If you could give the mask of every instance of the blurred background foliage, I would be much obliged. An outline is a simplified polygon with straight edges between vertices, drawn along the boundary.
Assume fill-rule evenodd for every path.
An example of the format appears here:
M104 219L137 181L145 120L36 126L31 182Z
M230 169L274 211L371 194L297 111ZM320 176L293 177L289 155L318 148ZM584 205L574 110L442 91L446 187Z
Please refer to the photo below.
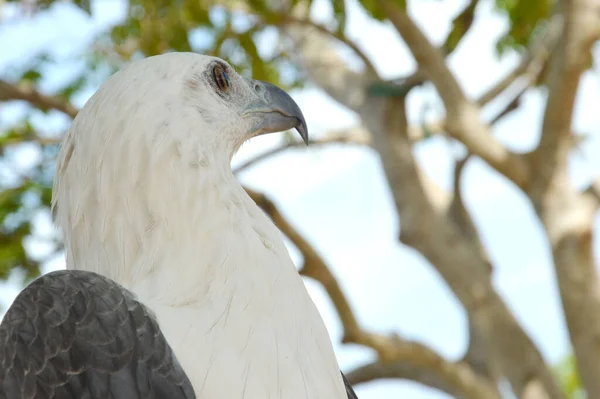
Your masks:
M46 90L41 86L45 75L65 59L56 60L48 54L30 54L28 58L9 70L1 71L0 100L17 97L10 92L12 88L3 87L3 81L15 85L25 93L43 93L70 104L78 104L77 96L111 74L129 60L171 51L191 51L218 56L228 61L243 75L272 82L288 89L302 87L308 79L296 65L283 37L279 34L277 28L292 20L289 10L299 4L300 0L284 2L261 0L215 2L208 0L130 0L126 19L95 38L94 43L82 53L73 55L81 64L61 86ZM38 276L41 259L33 259L25 244L34 232L35 215L48 210L53 172L53 164L61 132L50 132L43 128L44 114L50 111L30 103L27 110L17 120L0 123L0 163L3 167L0 191L0 276L4 280L14 268L25 269L27 279ZM550 0L496 0L497 11L506 15L510 27L497 43L498 52L503 55L507 51L522 51L540 26L548 17L551 5ZM455 48L473 21L477 0L473 2L454 18L452 30L442 47L448 54ZM331 0L334 18L321 26L343 41L346 20L344 0ZM42 151L38 164L23 173L15 168L15 155L24 146L36 146ZM43 12L56 1L45 0L22 5L22 18L28 18L34 13ZM385 15L374 0L364 0L359 2L374 19L385 21ZM73 5L90 15L92 8L88 0L72 0ZM260 51L257 42L268 40L274 45L267 51ZM45 238L54 242L55 250L61 250L57 237ZM67 114L73 116L76 110L65 105ZM431 0L432 7L444 0ZM313 0L304 1L308 7ZM406 0L398 0L404 7Z
M555 372L561 387L569 399L585 399L586 395L582 388L582 385L577 369L575 356L569 355L555 366Z
M36 231L36 223L40 218L50 220L49 207L55 158L63 131L56 129L56 123L48 123L48 115L72 118L82 104L81 98L129 60L172 51L191 51L218 56L226 60L244 75L272 82L288 89L299 88L306 84L308 78L296 64L290 46L277 29L294 19L289 11L300 4L309 8L313 0L230 0L219 2L208 0L129 0L126 18L97 36L89 47L68 56L75 65L59 85L47 85L44 78L66 62L64 56L59 59L47 53L30 54L15 65L0 71L0 101L5 107L17 102L19 107L13 118L0 120L0 279L6 279L18 270L22 285L38 276L45 261L54 256L62 256L60 237L54 232ZM497 12L505 16L509 28L496 44L499 57L511 52L522 52L549 17L553 3L549 0L494 0ZM449 54L455 49L473 21L478 0L474 0L454 17L451 31L440 49ZM335 17L316 26L344 44L346 21L345 0L331 0L329 4ZM580 384L572 357L555 367L564 388L571 398L580 398ZM28 18L37 13L43 13L57 1L46 0L33 2L24 2L18 5L18 18ZM376 0L361 0L360 4L371 17L381 21L387 20ZM17 158L23 150L37 154L33 165L21 165ZM90 15L94 11L89 0L73 0L72 5ZM445 0L413 0L430 2L432 7ZM20 2L16 0L5 0L0 7ZM267 40L272 46L258 46ZM52 111L42 105L52 103ZM397 0L404 7L406 0Z

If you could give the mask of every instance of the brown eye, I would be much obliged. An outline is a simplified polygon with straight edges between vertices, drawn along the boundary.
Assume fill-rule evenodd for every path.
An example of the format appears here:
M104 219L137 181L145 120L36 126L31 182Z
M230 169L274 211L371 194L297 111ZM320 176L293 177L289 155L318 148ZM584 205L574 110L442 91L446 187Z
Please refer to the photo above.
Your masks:
M213 77L215 82L217 86L222 92L226 92L228 91L230 87L230 83L229 78L223 67L220 65L216 65L213 69Z

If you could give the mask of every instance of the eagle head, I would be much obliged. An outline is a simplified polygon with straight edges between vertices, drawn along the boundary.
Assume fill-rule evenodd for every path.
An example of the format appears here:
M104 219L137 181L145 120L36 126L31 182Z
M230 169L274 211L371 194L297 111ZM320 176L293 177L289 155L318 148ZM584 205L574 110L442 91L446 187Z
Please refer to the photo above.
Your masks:
M228 209L237 209L245 194L231 171L231 158L243 142L254 136L296 128L304 140L308 140L306 123L300 109L288 94L273 84L240 76L228 63L218 58L192 53L169 53L135 61L107 79L77 115L63 141L54 182L53 209L55 220L64 232L67 252L67 266L76 263L78 267L98 272L101 264L122 265L111 269L119 271L139 262L139 254L156 250L155 241L200 235L199 228L209 231L215 226L225 226L233 217ZM86 265L91 259L98 265Z

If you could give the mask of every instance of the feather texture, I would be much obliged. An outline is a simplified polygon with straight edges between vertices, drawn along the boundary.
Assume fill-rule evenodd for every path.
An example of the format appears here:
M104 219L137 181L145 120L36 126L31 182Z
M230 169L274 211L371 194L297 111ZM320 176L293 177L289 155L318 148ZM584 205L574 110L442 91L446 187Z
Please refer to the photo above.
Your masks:
M0 399L195 399L192 387L150 311L136 300L131 293L112 281L92 272L63 270L50 273L35 280L19 294L0 324Z

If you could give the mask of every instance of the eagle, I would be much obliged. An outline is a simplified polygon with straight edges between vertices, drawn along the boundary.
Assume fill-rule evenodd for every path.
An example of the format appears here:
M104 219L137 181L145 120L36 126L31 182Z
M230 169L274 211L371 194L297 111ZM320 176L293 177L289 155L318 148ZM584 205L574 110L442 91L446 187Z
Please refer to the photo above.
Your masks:
M0 324L0 399L77 399L170 399L187 398L210 399L353 399L357 397L338 365L328 332L290 257L278 229L249 196L231 171L231 158L245 141L259 135L295 129L308 144L308 129L300 108L286 92L271 83L242 77L225 60L205 55L173 52L134 61L107 79L76 116L63 140L57 162L52 199L52 214L65 239L66 269L39 276L18 295Z

